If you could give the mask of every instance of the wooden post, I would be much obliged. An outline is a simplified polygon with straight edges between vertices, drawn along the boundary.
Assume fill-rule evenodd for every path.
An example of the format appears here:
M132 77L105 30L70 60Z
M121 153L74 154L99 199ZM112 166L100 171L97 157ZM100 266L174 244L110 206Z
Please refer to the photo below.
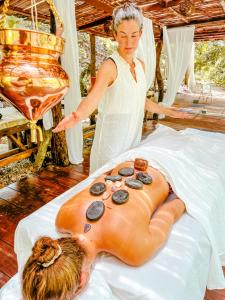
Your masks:
M90 65L91 77L95 77L96 75L96 49L95 45L96 41L95 35L91 34L90 35L90 40L91 56L91 61Z
M185 74L184 83L187 87L188 85L190 74L188 69Z
M90 39L91 57L90 67L91 79L91 85L92 87L94 80L95 82L96 72L96 45L95 47L96 40L95 35L91 34L90 35ZM90 125L94 125L96 123L95 120L95 116L97 112L97 110L95 110L90 116Z
M52 135L52 141L51 146L52 156L53 160L56 165L65 166L69 165L70 163L68 157L68 150L66 142L65 134L65 131L60 132ZM63 118L62 114L61 105L61 101L59 104L55 105L52 109L53 121L55 127L62 119ZM55 18L51 11L50 12L50 31L51 33L55 33L56 31Z
M160 59L163 43L162 39L161 37L157 44L156 51L156 77L158 88L158 102L162 102L163 100L163 94L164 86L163 79L161 74L160 65Z

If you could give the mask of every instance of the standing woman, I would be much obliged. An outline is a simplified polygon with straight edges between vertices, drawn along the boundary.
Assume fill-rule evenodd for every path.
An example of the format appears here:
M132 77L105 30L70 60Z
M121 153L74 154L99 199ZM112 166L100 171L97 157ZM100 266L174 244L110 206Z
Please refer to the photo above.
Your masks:
M114 37L118 44L118 49L103 63L98 72L95 84L86 98L81 102L76 111L62 120L52 132L57 132L71 127L80 121L86 118L98 107L98 114L94 139L90 157L90 174L101 166L106 162L138 144L141 140L142 128L145 109L155 113L164 114L173 117L187 117L186 113L179 112L172 109L162 107L150 100L146 101L146 81L144 69L144 63L135 57L135 53L142 33L143 21L143 16L140 8L133 4L129 3L122 6L115 8L113 12L113 20L112 27Z

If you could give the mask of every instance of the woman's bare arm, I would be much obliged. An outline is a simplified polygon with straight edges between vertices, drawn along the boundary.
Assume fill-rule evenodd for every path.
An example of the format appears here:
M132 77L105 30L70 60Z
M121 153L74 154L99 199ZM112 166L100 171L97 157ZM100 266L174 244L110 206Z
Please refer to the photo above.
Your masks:
M76 111L71 114L63 119L56 127L53 131L54 133L64 130L73 126L80 121L86 118L96 109L101 98L105 92L108 86L112 84L116 78L117 74L117 70L115 65L112 60L108 59L102 65L99 70L97 75L95 84L86 98L82 100L78 107Z

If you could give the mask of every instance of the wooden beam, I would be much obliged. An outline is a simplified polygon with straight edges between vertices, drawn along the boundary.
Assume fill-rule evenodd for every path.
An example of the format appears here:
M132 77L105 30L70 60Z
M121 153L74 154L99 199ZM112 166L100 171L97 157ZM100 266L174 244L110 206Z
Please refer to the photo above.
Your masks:
M163 5L162 3L152 4L143 5L141 6L143 11L147 11L145 12L151 11L149 12L154 11L159 11L163 8L167 8L175 6L176 6L183 0L172 0L174 1L170 1L168 2L167 0L167 3L164 1L165 4Z
M25 159L26 158L30 157L32 153L37 151L37 148L32 148L34 149L30 149L19 153L3 159L1 160L0 161L0 167L3 167L16 161Z
M88 29L104 24L106 21L111 20L112 20L112 17L110 16L103 18L93 22L89 23L86 24L78 27L78 30L81 30L79 31Z
M9 128L5 128L0 130L0 137L6 136L19 132L23 131L28 130L30 129L29 124L30 123L28 123L21 125L17 125L13 127Z
M173 13L186 23L188 24L190 22L187 20L188 19L184 17L181 13L177 12L174 8L170 7L169 10L170 11Z
M10 138L12 142L16 144L22 151L26 151L27 150L26 146L25 146L13 135L9 135L8 138Z
M195 30L195 34L213 33L216 33L225 32L225 25L218 25L216 26L204 27L196 28Z
M41 2L36 3L25 8L22 10L27 10L36 6L37 6L42 3L46 1L44 0L39 1Z
M214 17L210 19L204 20L192 21L187 24L189 25L193 25L204 24L212 22L221 21L225 21L225 16L221 16L219 17ZM171 25L167 25L168 28L179 27L184 25L181 24L175 24Z
M9 6L8 15L14 15L22 17L28 17L30 20L31 16L31 15L29 11L27 11L20 9L16 7ZM45 23L49 23L49 16L45 15L38 14L38 19L44 22Z
M93 6L98 9L101 10L102 10L110 14L111 15L113 11L113 7L110 6L98 0L85 0L86 3Z
M6 152L0 154L0 160L7 157L11 156L20 152L22 151L18 148L15 149L13 149Z

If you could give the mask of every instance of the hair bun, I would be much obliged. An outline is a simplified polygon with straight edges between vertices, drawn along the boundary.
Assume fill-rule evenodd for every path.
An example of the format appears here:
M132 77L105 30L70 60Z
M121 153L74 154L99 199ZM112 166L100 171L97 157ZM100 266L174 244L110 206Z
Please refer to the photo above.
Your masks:
M53 239L49 237L42 237L42 238L38 240L35 244L33 248L33 255L38 264L44 265L49 263L50 262L57 256L60 251L59 250L59 246L58 241Z

